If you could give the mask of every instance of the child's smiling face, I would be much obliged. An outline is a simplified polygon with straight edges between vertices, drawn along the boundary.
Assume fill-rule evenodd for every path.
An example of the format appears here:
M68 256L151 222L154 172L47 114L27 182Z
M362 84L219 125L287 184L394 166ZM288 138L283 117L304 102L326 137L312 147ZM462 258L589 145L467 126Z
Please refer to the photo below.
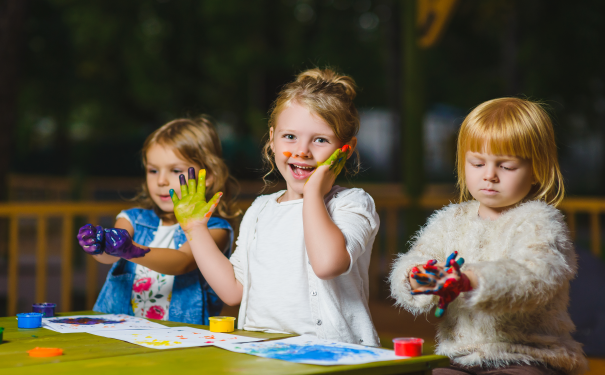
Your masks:
M315 169L318 164L327 160L336 149L342 146L341 142L327 123L304 107L293 102L282 111L277 118L275 129L270 128L271 148L275 154L275 162L278 169L286 181L289 195L286 200L302 198L304 183Z
M151 198L163 212L174 212L174 206L169 193L169 189L173 189L180 199L180 191L179 174L186 174L189 167L194 167L198 172L201 167L183 159L178 155L174 153L173 149L159 144L155 144L148 149L146 156L147 161L146 170L146 181L148 190Z
M497 155L467 151L465 161L465 174L467 187L471 195L480 202L479 215L483 218L495 219L505 210L513 206L524 199L530 191L534 180L531 161L511 156Z

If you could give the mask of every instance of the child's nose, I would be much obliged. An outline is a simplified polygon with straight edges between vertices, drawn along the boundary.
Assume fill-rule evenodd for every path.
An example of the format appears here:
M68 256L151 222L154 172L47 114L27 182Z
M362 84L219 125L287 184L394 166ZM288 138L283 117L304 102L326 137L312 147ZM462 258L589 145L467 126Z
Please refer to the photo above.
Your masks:
M158 185L161 186L165 186L169 185L169 182L167 177L165 173L159 173L158 180Z
M498 179L497 174L495 168L487 167L485 170L484 180L489 181L497 181Z

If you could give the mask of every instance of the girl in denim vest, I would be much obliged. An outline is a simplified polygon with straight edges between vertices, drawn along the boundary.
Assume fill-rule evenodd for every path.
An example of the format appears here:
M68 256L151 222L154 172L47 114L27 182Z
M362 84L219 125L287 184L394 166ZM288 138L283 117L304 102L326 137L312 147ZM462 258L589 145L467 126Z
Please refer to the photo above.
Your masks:
M146 171L146 182L137 198L141 207L122 211L117 217L115 228L106 229L88 224L81 228L78 235L79 242L83 249L101 263L113 265L93 309L100 312L125 314L149 318L199 324L208 324L208 317L219 314L222 308L222 302L205 280L198 269L184 233L174 216L174 207L168 191L179 186L179 175L192 166L198 170L204 168L207 172L206 188L210 195L220 190L229 198L220 202L215 210L220 217L212 217L208 222L209 231L214 242L224 256L230 257L233 231L226 218L233 218L239 214L230 198L237 187L236 181L231 177L223 160L220 142L211 118L203 115L197 119L178 119L170 122L158 129L147 138L142 150L143 161Z

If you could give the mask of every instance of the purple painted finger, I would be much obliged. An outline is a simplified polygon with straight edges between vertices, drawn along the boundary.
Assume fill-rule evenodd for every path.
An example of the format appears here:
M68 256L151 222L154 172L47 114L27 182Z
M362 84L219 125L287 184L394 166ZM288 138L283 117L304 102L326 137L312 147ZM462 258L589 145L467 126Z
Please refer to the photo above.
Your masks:
M127 230L119 228L110 228L105 230L105 251L107 254L126 259L130 259L142 257L151 250L148 248L141 248L133 244L132 239Z
M195 168L194 167L190 167L188 170L188 179L191 180L195 180L196 178Z

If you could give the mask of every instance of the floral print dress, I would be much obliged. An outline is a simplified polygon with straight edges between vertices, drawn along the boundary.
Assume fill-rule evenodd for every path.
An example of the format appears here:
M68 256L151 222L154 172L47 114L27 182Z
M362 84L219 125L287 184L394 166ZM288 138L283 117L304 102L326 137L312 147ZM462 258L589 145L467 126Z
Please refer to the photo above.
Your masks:
M175 276L161 274L141 265L137 265L132 291L131 301L134 315L136 316L154 319L165 320L169 320L169 309L174 281ZM148 247L163 248L170 248L175 249L174 234L179 224L163 227L161 221L155 237Z

